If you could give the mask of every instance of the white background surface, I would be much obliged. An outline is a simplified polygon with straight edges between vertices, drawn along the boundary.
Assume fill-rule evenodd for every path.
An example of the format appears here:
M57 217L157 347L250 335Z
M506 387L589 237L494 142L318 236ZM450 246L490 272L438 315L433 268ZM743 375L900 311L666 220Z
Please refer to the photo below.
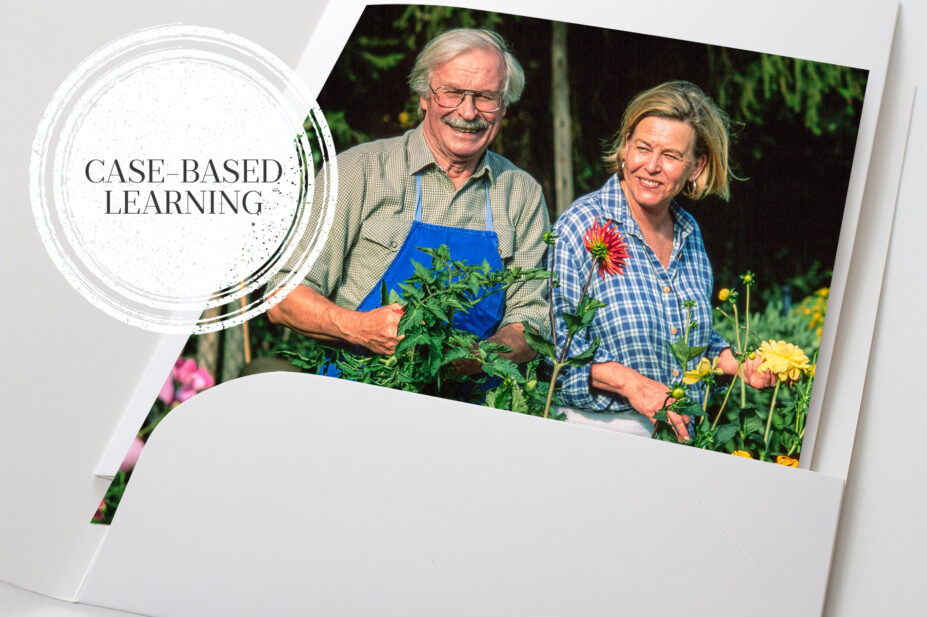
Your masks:
M4 374L0 432L0 498L5 509L11 500L41 516L83 517L95 505L103 486L74 485L74 512L45 513L42 505L49 500L40 486L18 481L16 470L41 468L52 453L70 449L90 473L109 436L81 432L88 414L114 426L119 414L111 403L128 399L138 378L105 363L87 363L85 350L94 348L94 332L111 321L69 289L61 291L50 260L23 267L15 238L36 235L28 206L27 175L32 136L42 110L55 88L78 61L109 40L142 26L179 21L209 25L247 36L294 65L308 38L308 26L321 7L311 3L162 2L152 6L107 2L53 5L15 5L4 0L2 33L4 142L0 158L0 172L7 195L2 224L17 233L4 233L0 250L5 306L0 374ZM919 336L927 301L921 255L927 213L920 202L923 173L927 165L927 101L920 95L915 107L864 399L848 483L825 614L834 616L921 615L926 604L922 598L927 532L927 449L923 444L927 429ZM927 87L927 41L927 1L903 1L889 79ZM79 537L68 534L37 547L24 546L15 576L21 580L39 580L51 559L61 559L60 543L74 543L75 567L86 560L85 551L99 540L102 530L94 529ZM63 392L58 409L36 409L30 402L30 393L7 377L25 367L48 376L48 385ZM21 424L54 437L42 448L14 459L5 455L4 429ZM154 345L154 336L125 327L117 339L121 352L141 367ZM68 399L68 387L84 386L88 381L98 385L96 405ZM69 339L71 352L51 358L43 351L49 340ZM760 19L768 2L745 3L743 19ZM48 325L43 331L16 329L25 314ZM863 1L846 2L848 13ZM63 584L58 593L66 596L73 591Z

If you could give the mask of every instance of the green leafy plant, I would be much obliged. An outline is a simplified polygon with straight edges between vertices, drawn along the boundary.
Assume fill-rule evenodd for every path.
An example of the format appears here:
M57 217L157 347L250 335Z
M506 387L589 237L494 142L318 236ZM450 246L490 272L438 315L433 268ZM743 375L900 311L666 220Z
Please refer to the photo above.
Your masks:
M723 305L715 310L727 327L718 327L732 337L735 345L731 350L738 363L738 370L721 393L715 391L718 371L716 362L703 357L695 369L686 370L688 362L704 353L704 348L688 347L688 328L683 338L669 345L684 374L681 381L671 385L671 404L656 414L655 438L676 442L676 435L666 423L668 410L697 417L689 445L797 467L797 460L791 457L800 453L814 374L814 365L799 346L775 339L787 330L798 337L808 333L807 321L792 314L778 317L768 309L751 320L750 303L751 289L756 283L754 274L749 271L740 276L745 300L742 312L739 306L740 292L736 289L722 289L718 296ZM772 392L747 390L742 375L744 362L758 356L763 360L758 368L775 373L777 380ZM686 386L703 385L704 394L700 407ZM758 329L766 336L773 330L774 338L763 338L757 334ZM686 303L687 310L691 310L693 303ZM773 309L781 312L781 305Z
M305 338L299 350L283 349L278 352L302 369L321 374L334 367L345 379L413 392L440 396L527 413L539 408L534 393L538 388L537 361L522 369L510 360L500 355L512 351L506 345L479 339L474 334L456 328L452 323L456 314L467 311L494 294L502 293L513 284L549 276L546 270L513 268L500 271L493 271L487 262L474 265L452 259L446 245L434 249L418 248L432 260L430 268L414 261L414 274L400 285L401 295L381 287L381 304L400 303L404 310L396 334L404 337L391 355L373 355L361 349L351 349ZM460 361L477 361L483 372L477 375L463 375L457 367Z
M557 377L562 369L567 366L579 367L592 363L600 343L599 337L595 338L587 349L570 357L569 352L576 334L587 329L594 320L598 310L607 305L587 295L592 278L597 269L604 280L606 275L623 274L624 265L629 256L626 243L617 229L612 227L613 221L609 220L605 225L599 225L596 218L584 236L584 246L593 259L574 312L564 312L560 315L566 326L565 340L558 351L556 322L552 302L550 306L550 317L552 340L548 340L533 332L525 324L525 337L528 344L537 354L546 358L553 368L542 417L548 417L554 398ZM556 233L547 233L543 239L551 248L551 268L556 257ZM548 283L552 290L558 285L552 269Z

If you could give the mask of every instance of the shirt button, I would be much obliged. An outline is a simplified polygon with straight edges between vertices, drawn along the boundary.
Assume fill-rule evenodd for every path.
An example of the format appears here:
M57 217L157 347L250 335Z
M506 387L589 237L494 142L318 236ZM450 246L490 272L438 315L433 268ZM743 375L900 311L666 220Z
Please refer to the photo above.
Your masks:
M666 293L669 293L671 290L672 289L668 286L664 286L663 290L665 294Z
M671 334L675 335L676 333L677 335L678 330L676 327L672 327L671 330Z
M678 377L679 375L679 371L678 369L674 369L673 371L673 375L674 377Z
M394 240L390 242L390 247L395 250L398 246L398 242L395 240Z

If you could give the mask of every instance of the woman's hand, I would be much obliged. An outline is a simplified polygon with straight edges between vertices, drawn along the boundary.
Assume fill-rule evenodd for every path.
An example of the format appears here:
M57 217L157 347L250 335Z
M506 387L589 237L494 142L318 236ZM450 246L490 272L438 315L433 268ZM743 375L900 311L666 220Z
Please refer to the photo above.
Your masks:
M633 408L655 424L655 414L673 400L669 394L670 388L631 369L615 362L593 364L590 370L590 385L594 388L615 392L625 397ZM668 422L680 442L689 441L689 435L686 427L690 421L691 417L667 410Z
M746 360L743 365L743 377L746 384L757 389L763 389L771 387L775 385L777 379L776 375L766 370L759 370L759 366L763 363L763 359L756 354L754 358ZM725 375L731 376L739 373L737 361L730 349L726 347L719 356L719 367Z

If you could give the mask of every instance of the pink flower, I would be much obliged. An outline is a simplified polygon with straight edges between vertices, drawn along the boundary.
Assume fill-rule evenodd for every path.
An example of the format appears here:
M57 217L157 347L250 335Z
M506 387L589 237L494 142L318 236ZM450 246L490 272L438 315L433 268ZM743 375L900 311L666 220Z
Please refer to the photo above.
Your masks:
M173 379L170 375L163 385L157 398L163 403L168 406L172 404L174 400L174 388Z
M181 384L186 384L193 372L197 371L197 365L195 360L191 358L178 358L171 372L171 377Z
M136 437L130 447L123 461L120 466L120 471L132 471L145 444L140 438Z
M187 383L191 385L195 390L200 391L213 386L215 382L214 379L208 371L204 368L200 368L192 373Z
M179 358L176 362L167 381L163 387L159 399L169 405L174 402L181 403L186 401L198 392L211 387L215 384L215 380L206 368L197 368L196 361L190 358ZM174 386L179 386L175 393Z
M182 384L177 393L176 400L181 403L187 400L197 393L214 385L214 379L205 368L201 368L192 372Z

